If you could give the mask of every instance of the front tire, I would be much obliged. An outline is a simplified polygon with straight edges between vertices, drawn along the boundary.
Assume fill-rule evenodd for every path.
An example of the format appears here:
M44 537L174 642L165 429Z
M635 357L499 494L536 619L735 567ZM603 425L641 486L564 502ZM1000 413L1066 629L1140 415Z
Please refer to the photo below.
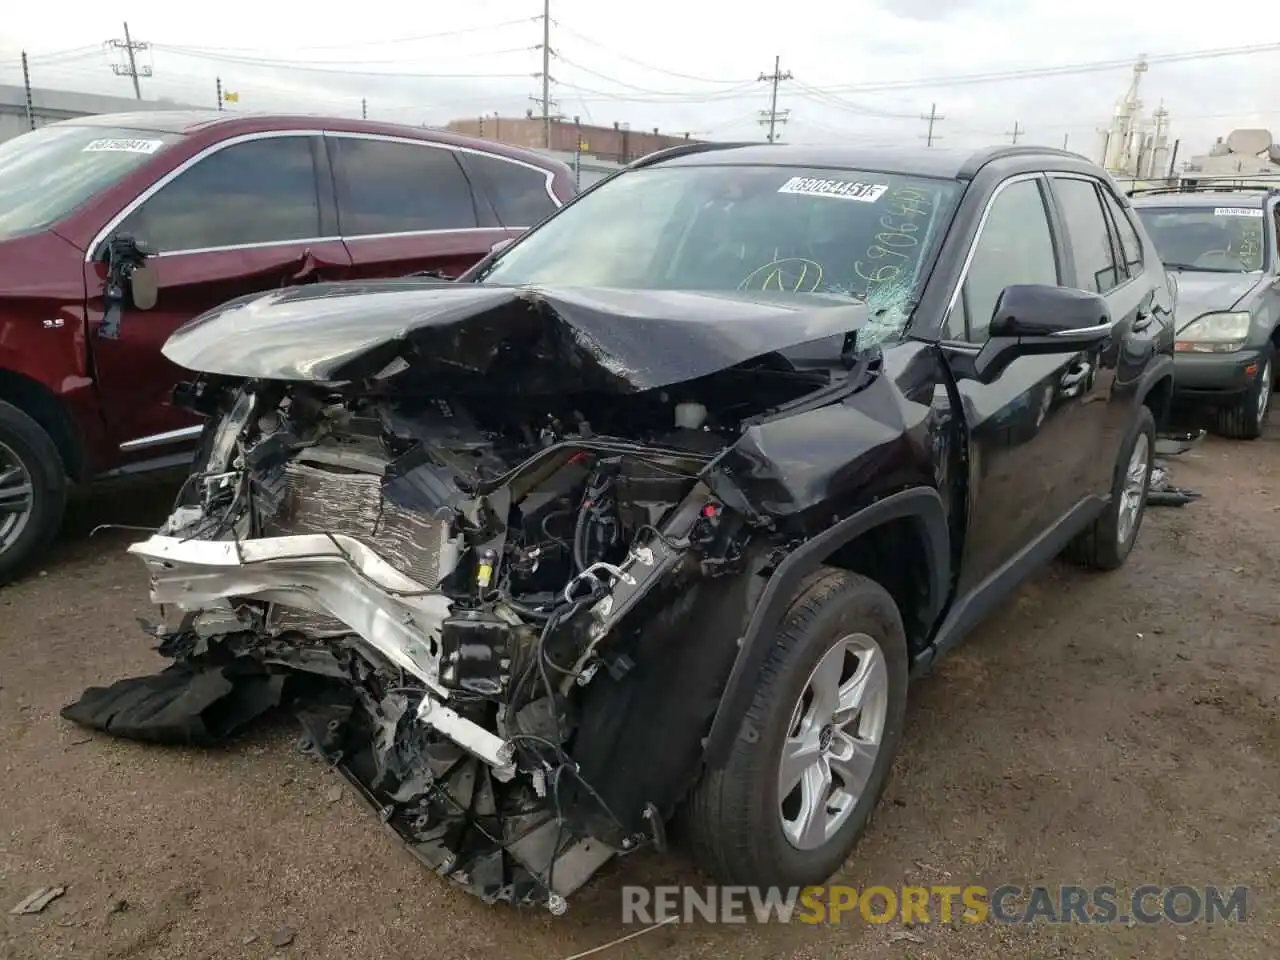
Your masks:
M1110 502L1102 514L1068 546L1063 555L1082 567L1104 571L1117 569L1124 564L1137 538L1145 512L1154 462L1155 426L1153 414L1148 407L1142 406L1121 450L1115 466Z
M67 484L64 466L55 444L39 424L17 407L0 400L0 587L17 578L48 546L60 527L66 504Z
M1259 359L1261 369L1253 385L1234 406L1214 411L1214 432L1231 439L1253 440L1262 437L1272 397L1274 377L1274 348L1269 346Z
M903 731L908 681L908 651L901 617L893 598L878 584L864 576L823 567L803 584L789 609L760 674L759 686L725 766L705 773L684 810L685 829L700 867L720 883L789 887L821 884L838 871L858 842L881 795Z

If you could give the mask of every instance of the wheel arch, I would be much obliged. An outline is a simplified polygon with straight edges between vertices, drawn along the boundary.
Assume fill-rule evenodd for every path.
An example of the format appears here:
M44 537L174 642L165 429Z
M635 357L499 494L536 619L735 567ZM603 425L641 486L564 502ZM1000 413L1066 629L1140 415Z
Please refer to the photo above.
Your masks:
M704 747L704 764L714 768L725 762L753 696L755 679L769 651L775 634L801 582L822 565L830 565L876 578L897 571L884 586L899 604L912 603L912 616L904 615L909 643L924 644L945 603L951 579L950 538L945 507L936 489L915 487L884 497L844 519L792 550L777 566L766 583L739 644L739 648L716 711ZM908 564L892 563L887 550L891 543L895 550L908 550ZM923 564L923 574L906 568L917 562Z
M77 484L87 478L88 458L83 439L74 420L65 406L48 387L25 375L6 368L0 368L0 401L6 402L19 409L33 419L49 436L57 449L67 476Z
M1158 431L1168 426L1172 410L1174 382L1174 366L1172 358L1164 357L1161 362L1156 363L1142 378L1137 395L1138 403L1151 409Z

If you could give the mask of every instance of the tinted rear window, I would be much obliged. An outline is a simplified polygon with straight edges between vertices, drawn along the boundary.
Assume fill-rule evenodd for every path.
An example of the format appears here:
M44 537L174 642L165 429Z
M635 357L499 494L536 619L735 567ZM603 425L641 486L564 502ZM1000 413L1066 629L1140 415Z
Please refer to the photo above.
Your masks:
M55 223L180 139L180 135L101 126L56 125L46 126L0 143L0 239L40 230Z
M527 227L538 223L558 207L548 191L548 172L498 158L479 154L467 154L466 163L478 172L481 188L491 203L502 225L506 227Z
M343 236L352 237L473 228L479 225L470 186L452 150L423 144L336 136L330 139L336 162L339 214Z

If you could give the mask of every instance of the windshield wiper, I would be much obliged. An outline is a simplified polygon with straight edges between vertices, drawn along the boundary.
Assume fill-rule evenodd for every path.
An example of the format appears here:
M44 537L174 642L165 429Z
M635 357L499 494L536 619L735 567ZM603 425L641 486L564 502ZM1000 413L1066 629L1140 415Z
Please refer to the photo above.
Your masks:
M1220 267L1206 267L1165 261L1164 266L1168 269L1180 271L1201 272L1234 274L1238 274L1246 271Z

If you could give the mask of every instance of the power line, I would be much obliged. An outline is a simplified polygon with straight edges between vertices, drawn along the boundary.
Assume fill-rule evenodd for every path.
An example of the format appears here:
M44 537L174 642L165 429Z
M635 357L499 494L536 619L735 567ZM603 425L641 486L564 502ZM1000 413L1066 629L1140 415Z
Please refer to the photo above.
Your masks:
M760 73L758 82L771 82L771 97L769 110L760 112L760 122L768 128L767 139L769 143L774 143L776 139L775 131L778 124L784 124L789 120L790 110L778 111L777 104L778 86L781 81L794 79L790 71L783 73L780 68L780 56L776 56L773 74Z
M971 84L990 83L1048 77L1065 76L1124 69L1132 70L1133 58L1031 68L1023 68L974 74L939 76L907 80L838 85L822 88L828 92L878 92ZM1179 63L1248 55L1280 52L1280 43L1228 48L1210 49L1144 57L1147 63Z
M730 80L709 78L687 74L666 69L629 56L597 41L569 27L565 26L558 20L552 20L557 28L586 43L614 56L654 72L697 82L715 85L738 86L751 84L757 81L745 80Z
M1015 120L1015 123L1012 131L1006 131L1006 135L1011 136L1011 144L1016 144L1020 135L1026 132L1024 128L1020 128L1019 122Z
M937 114L936 103L932 103L929 115L922 114L919 119L927 121L928 125L925 137L927 147L932 147L935 139L942 139L935 136L934 131L935 124L940 121L945 120L945 116Z
M126 53L127 63L113 63L112 68L115 75L130 76L135 94L137 100L142 100L139 76L151 77L153 72L149 65L143 65L140 72L134 53L150 49L150 44L143 42L136 42L132 40L127 21L123 22L124 40L113 39L108 42L110 46L117 49L123 49Z

